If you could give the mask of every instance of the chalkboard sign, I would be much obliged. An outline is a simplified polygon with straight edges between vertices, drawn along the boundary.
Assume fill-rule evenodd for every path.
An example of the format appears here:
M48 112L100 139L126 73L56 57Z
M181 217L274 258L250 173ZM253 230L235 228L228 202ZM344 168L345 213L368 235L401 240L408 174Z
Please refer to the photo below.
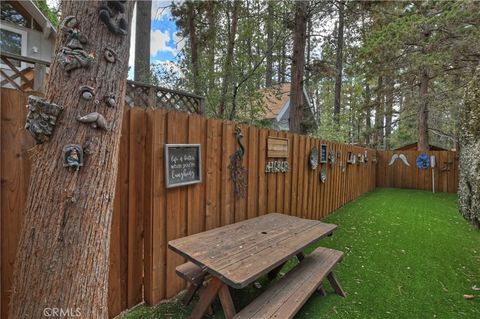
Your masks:
M199 183L201 182L201 148L200 144L166 144L165 149L166 187L168 188Z

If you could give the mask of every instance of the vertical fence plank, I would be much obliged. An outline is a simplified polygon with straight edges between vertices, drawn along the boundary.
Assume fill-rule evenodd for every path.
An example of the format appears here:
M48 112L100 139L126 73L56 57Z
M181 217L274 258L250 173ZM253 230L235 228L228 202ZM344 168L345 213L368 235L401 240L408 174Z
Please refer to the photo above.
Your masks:
M291 205L290 211L293 216L298 216L297 208L298 196L298 171L297 166L298 168L299 148L300 145L299 140L299 135L295 134L291 134L293 135L292 141L293 141L291 149L292 156L292 160L289 164L289 168L292 172L291 173L291 189L290 196L291 200L290 201Z
M127 308L127 285L128 245L127 231L128 223L128 202L129 196L122 196L122 194L128 194L129 166L129 121L130 117L129 110L125 110L123 119L119 153L119 165L118 169L111 229L110 244L109 295L108 299L109 317L113 317L117 315Z
M184 187L176 187L167 190L166 202L167 224L166 230L167 236L167 242L171 240L186 236L187 232L187 199ZM167 143L172 144L185 144L188 140L187 130L184 128L188 128L188 117L184 114L177 112L169 112L167 115ZM184 258L175 253L167 249L166 286L166 298L172 297L182 289L185 285L183 280L176 276L175 268L184 262Z
M266 144L268 133L268 131L262 128L259 132L259 141L258 146L259 144L258 167L258 214L263 215L267 213L267 207L266 203L267 199L267 174L265 173L266 155Z
M249 149L247 152L248 164L247 168L248 170L247 175L248 173L247 197L248 201L247 208L247 218L253 218L258 216L258 172L262 168L258 166L259 156L258 148L259 142L258 138L259 132L255 127L249 127L248 131Z
M222 226L234 223L235 219L233 186L229 168L230 164L230 157L234 154L236 142L234 130L234 125L230 122L223 122L222 139L222 144L221 181L221 224Z
M139 108L134 108L130 110L130 128L129 135L130 139L129 172L129 200L128 205L129 209L128 224L128 284L127 282L128 291L127 295L128 301L128 307L134 306L143 300L143 296L142 292L143 286L143 266L141 261L143 260L143 239L144 187L145 144L146 128L146 122L144 109Z
M222 133L221 122L213 119L207 119L207 137L205 150L207 159L203 167L206 171L206 214L205 221L207 230L220 226L220 180L221 174L219 174L219 170L221 159Z

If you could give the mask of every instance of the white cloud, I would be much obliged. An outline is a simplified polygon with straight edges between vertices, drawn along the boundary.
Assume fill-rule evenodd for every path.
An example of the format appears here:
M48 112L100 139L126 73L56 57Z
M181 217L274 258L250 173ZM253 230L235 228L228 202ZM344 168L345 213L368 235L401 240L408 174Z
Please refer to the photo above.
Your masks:
M151 56L155 56L158 52L165 51L171 52L175 54L177 53L177 49L169 46L167 44L171 39L170 35L168 31L163 32L159 30L158 30L151 31L151 33L150 52Z

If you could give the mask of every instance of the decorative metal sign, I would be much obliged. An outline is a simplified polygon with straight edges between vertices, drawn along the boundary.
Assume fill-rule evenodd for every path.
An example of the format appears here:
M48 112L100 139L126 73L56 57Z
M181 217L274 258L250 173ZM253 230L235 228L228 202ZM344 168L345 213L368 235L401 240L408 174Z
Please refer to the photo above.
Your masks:
M326 144L322 144L320 150L320 163L327 163L327 146Z
M267 157L270 158L287 158L288 156L288 138L268 137L267 142Z
M327 178L327 173L326 168L322 168L320 172L320 181L323 183L325 183Z
M288 162L286 161L271 161L266 163L265 172L266 173L283 173L288 172L289 168Z
M168 188L200 183L201 181L201 144L165 144L165 153L166 187Z
M347 163L350 164L355 164L356 162L356 158L355 154L351 153L353 152L348 152L347 155Z
M310 152L309 159L309 165L312 170L314 170L317 168L318 164L318 159L319 155L318 153L318 149L315 145L311 150Z

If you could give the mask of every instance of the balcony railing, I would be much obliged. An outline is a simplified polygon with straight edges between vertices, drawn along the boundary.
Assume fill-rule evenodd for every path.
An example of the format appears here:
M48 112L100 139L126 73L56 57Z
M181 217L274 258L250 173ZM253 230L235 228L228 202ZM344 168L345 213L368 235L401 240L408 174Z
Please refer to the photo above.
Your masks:
M125 100L126 104L130 106L174 109L175 110L191 113L204 114L204 98L184 91L174 90L166 88L128 80L127 84ZM50 62L9 53L5 52L1 52L0 56L3 65L0 71L2 77L1 82L1 87L7 87L14 88L23 92L32 92L45 93L45 85L47 81ZM20 62L20 67L15 65L15 61Z

